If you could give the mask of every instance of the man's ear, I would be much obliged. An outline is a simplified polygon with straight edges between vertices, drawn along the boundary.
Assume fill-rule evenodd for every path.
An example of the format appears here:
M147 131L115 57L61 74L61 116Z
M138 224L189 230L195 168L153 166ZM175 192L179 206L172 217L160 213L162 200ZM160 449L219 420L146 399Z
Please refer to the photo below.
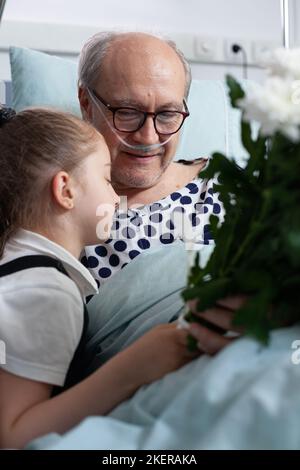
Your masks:
M78 97L80 105L80 107L83 119L87 121L92 122L92 107L91 102L89 98L88 93L86 89L82 87L79 87L78 92Z
M51 188L52 192L52 196L56 204L61 208L68 210L73 209L75 202L75 188L73 179L67 172L63 171L59 171L53 178Z

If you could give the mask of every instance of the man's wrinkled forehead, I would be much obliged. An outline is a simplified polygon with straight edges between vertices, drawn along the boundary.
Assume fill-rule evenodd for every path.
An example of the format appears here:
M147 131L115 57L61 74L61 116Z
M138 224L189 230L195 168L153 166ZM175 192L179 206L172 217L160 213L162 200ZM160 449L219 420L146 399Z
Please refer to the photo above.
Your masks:
M182 63L175 51L166 43L160 39L145 35L138 36L131 35L117 39L112 43L103 60L101 69L103 81L100 86L105 86L105 81L111 87L123 85L130 87L131 84L144 86L147 84L156 84L159 82L168 86L176 81L180 84L185 82L185 71Z

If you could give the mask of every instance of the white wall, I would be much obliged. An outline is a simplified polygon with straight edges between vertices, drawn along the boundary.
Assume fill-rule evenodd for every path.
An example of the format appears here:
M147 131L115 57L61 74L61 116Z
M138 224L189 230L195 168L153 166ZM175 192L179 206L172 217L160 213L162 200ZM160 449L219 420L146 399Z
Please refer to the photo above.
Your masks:
M7 0L3 19L18 20L28 20L46 22L55 22L75 24L90 24L98 26L139 28L144 27L156 30L190 32L200 32L214 35L223 34L230 36L237 35L243 37L252 37L254 33L265 39L276 39L280 34L279 0L152 0L147 2L138 0L78 0Z
M3 18L3 25L0 29L0 53L1 51L1 31L7 35L7 29L16 27L15 21L83 26L88 25L83 31L87 33L102 29L128 29L157 31L172 35L182 33L189 35L207 35L214 38L231 38L239 40L271 41L277 44L281 44L280 0L151 0L147 2L138 0L74 0L7 0ZM197 63L193 58L192 68L194 77L205 78L223 78L224 74L228 72L241 76L241 68L223 63L219 64ZM18 45L39 48L39 38L28 38L28 32L20 35L23 30L18 28ZM2 47L2 53L0 78L9 78L9 67L6 46ZM259 79L263 76L261 70L255 67L249 67L249 78ZM293 19L300 16L299 0L290 0L293 5ZM51 51L51 42L54 38L50 38L47 46L47 33L41 41L42 49ZM188 43L182 39L181 44L183 49L188 49ZM12 28L9 41L14 42L14 30ZM32 35L43 33L32 27ZM296 27L294 29L292 41L296 41ZM67 42L67 33L71 30L66 29L65 37ZM75 57L77 52L73 51L71 55Z

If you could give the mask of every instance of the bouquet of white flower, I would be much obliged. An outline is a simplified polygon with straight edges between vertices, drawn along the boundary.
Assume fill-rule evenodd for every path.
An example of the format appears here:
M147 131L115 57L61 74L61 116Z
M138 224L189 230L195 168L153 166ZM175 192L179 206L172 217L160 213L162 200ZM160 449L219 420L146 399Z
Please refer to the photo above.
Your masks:
M221 226L216 216L211 216L210 223L216 246L205 268L199 268L199 254L190 272L188 285L183 294L185 300L197 299L198 312L213 306L219 300L227 296L243 293L250 299L236 313L234 323L245 327L247 333L266 343L271 329L300 320L300 50L279 50L275 51L268 65L269 74L264 84L250 84L246 95L238 83L231 77L227 77L232 106L242 110L241 130L243 144L249 155L246 167L242 169L222 154L214 154L207 171L200 177L211 178L218 175L218 181L214 189L219 193L225 209L225 219ZM250 122L255 121L260 124L258 136L253 138ZM198 317L189 312L186 319L190 321L197 321Z
M272 136L276 131L280 132L293 142L299 142L300 136L300 49L289 50L281 49L277 49L271 58L267 67L269 75L263 86L250 82L247 96L239 102L239 106L244 110L243 120L249 122L253 120L261 124L260 134L266 136Z

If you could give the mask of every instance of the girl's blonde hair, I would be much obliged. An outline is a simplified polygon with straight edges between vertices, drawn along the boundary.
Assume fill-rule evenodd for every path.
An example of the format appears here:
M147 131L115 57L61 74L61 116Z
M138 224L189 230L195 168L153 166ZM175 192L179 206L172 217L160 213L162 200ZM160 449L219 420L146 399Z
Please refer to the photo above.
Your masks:
M79 168L83 159L96 151L99 144L100 134L89 124L70 114L41 108L31 108L18 113L6 120L0 119L0 258L2 255L5 244L10 236L20 227L32 227L41 222L47 223L47 218L51 204L51 194L50 190L52 178L59 171L71 172ZM0 114L6 113L0 109Z

